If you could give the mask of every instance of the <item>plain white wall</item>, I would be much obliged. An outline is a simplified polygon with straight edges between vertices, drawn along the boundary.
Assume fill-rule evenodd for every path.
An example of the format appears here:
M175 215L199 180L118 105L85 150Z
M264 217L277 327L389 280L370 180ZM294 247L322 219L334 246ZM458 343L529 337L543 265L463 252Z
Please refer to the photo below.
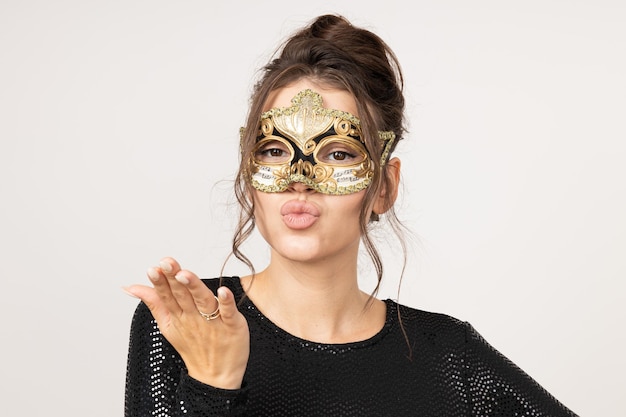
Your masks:
M119 0L0 1L0 256L2 280L2 376L0 386L4 416L110 416L122 414L128 328L136 302L120 291L120 286L146 281L145 270L166 255L176 257L186 267L205 277L216 276L228 251L234 213L229 187L237 155L237 131L244 119L252 77L280 40L318 14L335 11L380 34L398 54L405 72L410 133L397 152L403 160L405 190L399 204L399 215L416 234L399 301L414 307L447 313L469 321L497 348L523 368L565 404L582 415L624 416L625 365L626 175L626 61L624 50L626 7L622 1L489 1L483 0L298 2ZM380 296L396 298L399 259L392 243L385 252L389 272ZM261 269L266 251L257 236L246 248ZM370 268L363 262L363 285L371 288ZM246 273L242 266L231 262L226 273Z

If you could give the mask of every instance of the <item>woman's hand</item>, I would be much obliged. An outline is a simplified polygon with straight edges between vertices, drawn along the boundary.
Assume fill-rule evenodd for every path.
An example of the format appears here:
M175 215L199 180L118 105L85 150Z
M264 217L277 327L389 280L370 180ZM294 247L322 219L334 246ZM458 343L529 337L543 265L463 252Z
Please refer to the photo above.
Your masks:
M156 321L161 332L181 356L191 377L214 387L226 389L237 389L241 387L249 355L249 333L247 321L237 309L234 296L228 288L222 287L217 290L218 302L210 289L193 273L181 269L178 263L172 258L165 258L160 263L160 267L148 269L148 276L154 287L134 285L124 289L139 298L147 305ZM219 317L208 320L199 313L211 314L219 308Z

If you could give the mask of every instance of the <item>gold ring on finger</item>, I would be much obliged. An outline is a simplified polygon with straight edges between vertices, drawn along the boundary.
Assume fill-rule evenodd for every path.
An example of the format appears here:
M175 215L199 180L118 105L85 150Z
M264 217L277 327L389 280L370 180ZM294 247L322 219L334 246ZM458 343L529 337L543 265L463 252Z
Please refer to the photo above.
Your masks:
M220 315L220 303L219 299L215 296L214 297L217 302L217 308L213 312L208 314L201 311L199 311L199 313L205 320L210 321L216 319L221 316Z

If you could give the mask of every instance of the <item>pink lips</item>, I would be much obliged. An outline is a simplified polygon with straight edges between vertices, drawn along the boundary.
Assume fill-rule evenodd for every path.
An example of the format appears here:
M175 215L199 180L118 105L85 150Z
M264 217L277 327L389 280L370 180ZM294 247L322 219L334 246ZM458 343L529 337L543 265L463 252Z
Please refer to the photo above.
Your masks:
M292 200L285 203L281 208L280 213L286 226L292 229L305 229L311 227L316 222L320 215L320 213L316 206L310 203L304 201Z

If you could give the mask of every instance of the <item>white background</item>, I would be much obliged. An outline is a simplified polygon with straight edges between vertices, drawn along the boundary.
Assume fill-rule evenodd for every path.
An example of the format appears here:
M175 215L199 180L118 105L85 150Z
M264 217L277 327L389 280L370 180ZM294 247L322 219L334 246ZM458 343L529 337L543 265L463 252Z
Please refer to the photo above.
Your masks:
M291 1L58 1L0 0L0 252L2 339L1 414L9 416L113 416L122 414L128 328L136 302L121 291L121 286L146 281L145 270L167 254L204 277L216 276L228 251L235 210L229 188L237 156L238 128L244 121L252 78L279 41L320 13L337 12L381 35L397 53L405 70L410 133L397 152L403 160L404 191L398 206L400 216L415 234L399 301L414 307L447 313L471 322L489 341L578 414L592 416L624 416L626 241L626 57L626 7L622 1L488 1L484 0L295 2ZM396 298L400 260L381 232L388 274L380 296ZM258 238L246 248L261 269L267 249ZM371 288L371 269L363 262L363 286ZM229 263L227 274L247 273L240 264Z

